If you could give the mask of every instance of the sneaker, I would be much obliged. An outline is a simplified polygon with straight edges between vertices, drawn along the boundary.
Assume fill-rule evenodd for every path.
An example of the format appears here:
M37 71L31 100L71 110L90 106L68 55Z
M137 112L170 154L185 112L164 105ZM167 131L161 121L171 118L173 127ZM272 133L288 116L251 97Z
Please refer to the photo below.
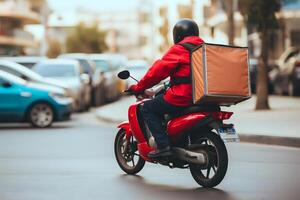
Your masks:
M164 157L171 156L172 154L170 146L168 146L162 149L157 149L153 151L151 151L148 155L149 158L153 158Z

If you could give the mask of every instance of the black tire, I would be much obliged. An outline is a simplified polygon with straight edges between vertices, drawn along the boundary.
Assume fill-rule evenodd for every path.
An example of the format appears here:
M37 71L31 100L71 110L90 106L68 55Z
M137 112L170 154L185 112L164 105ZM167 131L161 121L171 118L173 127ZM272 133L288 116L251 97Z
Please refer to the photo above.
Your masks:
M52 124L54 120L54 113L53 109L49 104L45 103L36 103L29 109L28 114L27 116L29 121L34 127L43 128L50 127Z
M208 132L206 133L201 135L194 143L199 144L203 143L203 141L210 141L210 143L205 142L207 146L207 150L208 148L211 153L207 156L209 161L207 166L205 166L205 167L193 164L190 164L190 171L195 181L200 185L207 188L211 188L217 186L223 179L224 178L227 171L228 163L228 156L225 144L224 143L220 136L213 132ZM206 169L206 176L205 176L202 171ZM210 178L211 171L215 174L211 177ZM214 155L214 158L215 159L210 159L213 158L213 157L209 155Z
M125 136L125 131L124 129L120 129L117 134L115 138L114 147L115 157L120 168L126 173L131 175L136 174L142 170L145 164L145 162L141 157L136 154L137 148L138 147L134 147L136 144L133 138L134 137L130 138L129 143L129 148L127 152L122 152L122 147L126 141ZM135 163L135 157L139 157ZM131 162L133 165L131 166L127 163Z

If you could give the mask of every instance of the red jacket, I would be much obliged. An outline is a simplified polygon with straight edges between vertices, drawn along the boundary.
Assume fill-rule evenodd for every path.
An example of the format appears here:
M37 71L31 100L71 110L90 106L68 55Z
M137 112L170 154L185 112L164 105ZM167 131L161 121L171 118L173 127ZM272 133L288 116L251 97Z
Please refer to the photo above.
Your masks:
M189 51L179 44L186 43L186 42L198 45L202 44L204 41L200 38L196 36L190 36L183 39L183 40L176 44L171 47L161 59L156 61L150 68L144 77L139 82L136 87L136 91L142 91L151 87L157 84L162 80L168 77L172 79L178 77L190 77L190 55ZM180 84L171 86L166 92L164 96L164 100L169 103L173 105L180 106L187 106L192 104L192 88L191 84Z

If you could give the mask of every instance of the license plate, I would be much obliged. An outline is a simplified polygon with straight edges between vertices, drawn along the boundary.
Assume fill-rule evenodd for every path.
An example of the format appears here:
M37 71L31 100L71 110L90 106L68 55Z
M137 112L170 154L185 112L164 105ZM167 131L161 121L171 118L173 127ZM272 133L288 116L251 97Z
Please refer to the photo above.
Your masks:
M224 142L237 142L241 141L239 139L238 133L237 135L235 128L234 130L234 127L230 127L232 128L221 128L217 130L220 136Z

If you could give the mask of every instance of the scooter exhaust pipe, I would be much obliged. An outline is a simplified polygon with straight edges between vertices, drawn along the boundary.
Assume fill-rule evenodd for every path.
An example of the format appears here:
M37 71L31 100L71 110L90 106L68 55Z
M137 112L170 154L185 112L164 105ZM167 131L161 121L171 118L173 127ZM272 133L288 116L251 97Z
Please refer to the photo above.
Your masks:
M174 147L176 148L172 148L173 156L179 159L187 162L190 163L202 165L206 165L207 163L207 155L205 153L197 152L190 151L182 148Z

